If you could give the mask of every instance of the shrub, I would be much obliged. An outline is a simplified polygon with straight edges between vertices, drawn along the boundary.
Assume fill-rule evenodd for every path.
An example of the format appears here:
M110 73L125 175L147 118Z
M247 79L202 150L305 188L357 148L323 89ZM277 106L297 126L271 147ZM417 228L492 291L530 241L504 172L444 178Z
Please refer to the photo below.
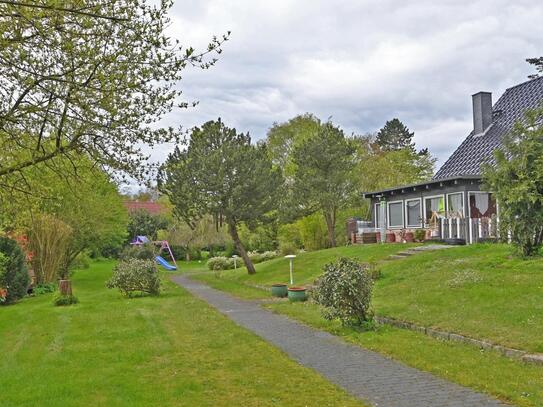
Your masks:
M281 255L287 255L296 254L298 251L298 247L294 244L290 242L281 242L279 248Z
M59 293L57 293L54 297L53 302L55 306L66 306L78 303L78 298L73 295L63 295Z
M10 304L25 296L29 285L30 281L25 263L25 255L15 240L10 239L6 237L0 237L0 253L2 256L0 267L0 289L7 289L7 293L1 302L4 304Z
M415 240L421 242L425 240L426 236L426 230L424 229L416 229L414 233Z
M217 256L219 257L213 257L208 260L207 263L209 270L222 270L233 269L234 267L234 263L233 259L222 256Z
M117 264L114 269L112 278L106 284L107 288L117 288L124 295L129 296L136 291L153 295L158 295L160 291L160 277L155 264L154 260L133 259L133 258L122 261Z
M132 259L147 260L154 260L156 256L158 251L154 245L149 243L150 244L138 245L131 245L124 248L119 257L121 261L124 261Z
M278 257L278 253L275 251L266 251L261 254L262 260L262 261L266 261L271 260L277 257Z
M363 325L372 319L370 309L373 285L372 276L368 266L346 258L340 258L338 261L328 264L324 267L324 273L317 283L313 293L314 300L323 307L322 313L324 318L329 320L338 319L345 325Z
M33 293L37 295L39 295L49 293L56 291L56 287L57 287L55 283L44 283L36 285L33 289Z

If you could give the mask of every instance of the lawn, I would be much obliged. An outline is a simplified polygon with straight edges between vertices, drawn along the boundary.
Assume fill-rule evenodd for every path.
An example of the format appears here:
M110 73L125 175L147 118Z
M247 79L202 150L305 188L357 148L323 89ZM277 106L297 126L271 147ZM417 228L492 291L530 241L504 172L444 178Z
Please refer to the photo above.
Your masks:
M282 302L265 305L276 312L287 315L306 324L341 337L345 340L388 356L405 364L434 374L456 383L466 386L520 406L543 406L543 367L535 365L530 365L505 358L493 351L483 351L468 345L438 340L412 331L385 326L379 327L374 331L360 332L354 329L343 327L336 321L326 321L321 317L318 307L312 303L296 303Z
M194 277L213 286L233 293L240 297L254 299L270 296L268 290L273 283L289 283L289 263L287 259L282 257L262 263L256 265L257 274L249 275L244 267L234 270L227 270L220 273L220 281L216 278L215 273L209 272L196 275ZM363 246L357 245L340 247L312 252L299 253L294 260L294 283L297 285L312 284L321 273L324 265L340 257L351 257L367 263L378 263L390 255L417 245L411 244L379 245L375 244Z
M374 303L377 313L482 339L508 346L535 352L543 352L543 258L524 260L512 256L512 250L508 245L482 244L420 254L407 259L382 264L382 278L376 283Z
M159 297L122 298L116 290L107 290L103 283L109 277L113 262L93 263L90 269L79 271L74 276L74 290L80 301L78 305L65 308L53 307L51 294L26 299L15 305L0 308L0 383L2 406L90 406L137 406L141 405L180 406L194 406L341 405L352 406L361 404L311 370L301 367L281 352L240 327L172 283L166 281L163 294Z
M383 275L376 283L374 294L374 308L377 314L400 318L428 326L444 329L501 344L543 353L543 259L524 260L513 257L510 246L487 244L417 254L409 258L378 263ZM381 327L374 332L361 333L321 318L316 305L281 302L267 305L277 312L286 314L305 323L337 334L364 347L372 349L412 366L431 372L448 379L521 405L543 405L543 368L509 360L492 351L484 352L468 345L446 342L405 330ZM194 276L215 287L245 298L269 297L269 292L253 286L267 287L276 282L287 282L288 264L284 258L258 264L256 276L248 276L243 270L222 272L220 279L210 272ZM404 249L404 245L363 246L345 247L301 254L295 261L295 284L311 283L322 271L322 265L341 256L356 257L364 261L377 262L396 250Z

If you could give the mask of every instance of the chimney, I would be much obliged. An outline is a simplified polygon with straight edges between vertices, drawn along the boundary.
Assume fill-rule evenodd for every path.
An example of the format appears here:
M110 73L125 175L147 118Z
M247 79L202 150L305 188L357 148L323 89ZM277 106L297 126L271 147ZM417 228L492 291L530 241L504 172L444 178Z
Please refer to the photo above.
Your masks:
M492 122L492 94L489 92L478 92L472 96L473 108L474 135L483 134Z

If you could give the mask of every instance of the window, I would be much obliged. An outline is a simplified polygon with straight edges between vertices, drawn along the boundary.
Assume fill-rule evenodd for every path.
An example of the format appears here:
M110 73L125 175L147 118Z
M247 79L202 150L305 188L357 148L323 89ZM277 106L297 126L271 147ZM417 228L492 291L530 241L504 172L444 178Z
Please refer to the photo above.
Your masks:
M464 204L463 191L458 193L447 194L447 216L450 218L464 218Z
M469 192L469 198L470 218L489 218L496 214L496 202L493 194L484 192Z
M444 195L439 196L429 197L425 198L425 220L428 224L432 223L436 223L438 218L442 217L445 213L445 204Z
M412 200L406 200L406 218L408 227L421 227L422 218L421 207L421 199L416 199Z
M403 201L397 201L393 202L388 202L388 226L391 228L402 228L404 223L403 216Z

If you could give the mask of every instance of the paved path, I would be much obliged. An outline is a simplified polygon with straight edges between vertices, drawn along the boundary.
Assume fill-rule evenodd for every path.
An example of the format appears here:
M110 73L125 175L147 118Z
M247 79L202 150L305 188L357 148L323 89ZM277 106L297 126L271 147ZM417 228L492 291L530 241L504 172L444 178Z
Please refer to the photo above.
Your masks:
M314 369L330 381L343 388L353 395L376 406L383 407L407 406L418 407L450 407L501 406L499 402L484 395L388 359L378 354L344 342L334 335L307 327L284 316L278 315L262 308L257 303L238 299L182 275L173 277L173 281L182 286L194 295L203 299L241 326L253 332L282 350L295 360L307 367Z

